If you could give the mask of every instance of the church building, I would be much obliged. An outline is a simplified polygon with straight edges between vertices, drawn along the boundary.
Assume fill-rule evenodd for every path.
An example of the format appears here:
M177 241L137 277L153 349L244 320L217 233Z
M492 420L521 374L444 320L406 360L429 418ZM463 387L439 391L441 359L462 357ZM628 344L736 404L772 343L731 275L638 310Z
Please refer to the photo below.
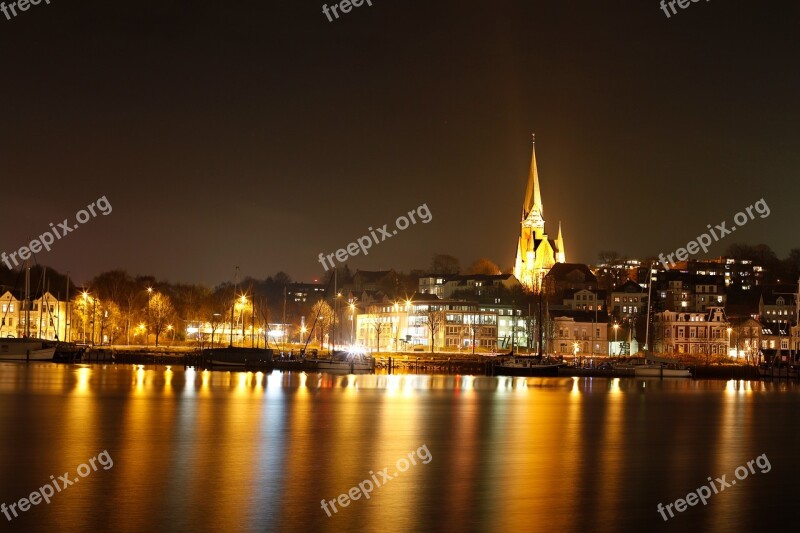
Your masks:
M555 263L566 263L565 248L560 223L556 240L549 238L545 230L545 221L543 217L543 207L540 190L534 142L528 181L522 212L521 229L513 273L526 289L537 293L541 290L544 277Z

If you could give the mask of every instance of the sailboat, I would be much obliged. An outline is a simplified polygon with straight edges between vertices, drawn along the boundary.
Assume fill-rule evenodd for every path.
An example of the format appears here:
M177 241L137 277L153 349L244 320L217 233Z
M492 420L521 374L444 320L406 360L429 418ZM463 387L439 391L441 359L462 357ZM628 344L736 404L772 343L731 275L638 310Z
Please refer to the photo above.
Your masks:
M30 267L26 265L25 286L25 294L23 302L23 309L25 314L24 333L22 338L0 338L0 361L52 361L55 355L57 343L43 339L30 337L30 312L31 308L30 289Z

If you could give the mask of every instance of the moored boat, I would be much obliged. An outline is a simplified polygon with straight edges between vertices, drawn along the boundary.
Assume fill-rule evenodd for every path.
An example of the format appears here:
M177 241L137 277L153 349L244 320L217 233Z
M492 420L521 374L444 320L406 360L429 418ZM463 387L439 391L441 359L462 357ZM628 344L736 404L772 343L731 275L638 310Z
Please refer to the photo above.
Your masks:
M217 348L203 349L201 352L201 359L206 366L239 367L270 366L273 361L273 349L233 347L226 347L224 348Z
M668 377L685 378L692 377L691 371L688 368L673 360L649 356L645 358L638 357L629 359L628 361L615 365L617 369L632 370L635 377Z
M495 375L514 376L559 376L559 369L565 366L563 362L559 362L546 360L541 361L537 359L529 358L524 359L520 358L513 358L493 366Z
M0 340L0 361L52 361L56 351L56 343L40 339L30 338L4 338Z
M319 359L307 360L307 364L311 365L311 369L322 372L343 373L355 374L358 373L372 373L375 369L375 358L362 354L344 353L342 352L335 353L328 359Z

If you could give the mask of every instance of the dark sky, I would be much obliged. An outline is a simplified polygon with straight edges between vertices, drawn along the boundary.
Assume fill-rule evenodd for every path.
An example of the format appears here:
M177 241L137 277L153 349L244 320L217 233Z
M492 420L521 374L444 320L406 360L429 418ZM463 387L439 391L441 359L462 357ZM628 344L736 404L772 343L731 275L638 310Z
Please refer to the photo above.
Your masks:
M630 256L670 252L763 197L772 211L714 246L709 255L719 255L733 242L768 243L782 256L797 245L800 154L800 3L718 0L694 3L667 19L656 0L507 1L375 0L329 23L319 0L169 1L51 0L8 20L0 14L0 114L1 250L10 253L104 194L114 210L85 224L36 258L81 280L115 267L176 281L217 283L233 278L234 267L259 278L283 269L299 281L322 276L317 254L331 252L418 206L427 202L433 221L413 226L348 262L353 269L425 268L434 252L457 255L464 266L484 255L506 268L512 266L530 155L530 133L535 130L545 218L553 238L562 221L569 261L594 262L599 250L611 249Z

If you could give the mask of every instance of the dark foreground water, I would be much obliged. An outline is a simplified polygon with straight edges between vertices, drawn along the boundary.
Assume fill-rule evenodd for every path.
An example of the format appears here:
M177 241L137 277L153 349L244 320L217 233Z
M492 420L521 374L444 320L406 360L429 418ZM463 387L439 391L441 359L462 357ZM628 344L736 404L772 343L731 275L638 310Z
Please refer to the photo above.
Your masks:
M34 532L83 531L146 532L177 531L556 531L796 531L800 522L797 492L800 483L800 389L795 385L748 382L432 376L352 376L224 373L160 368L0 364L0 501L13 520L0 513L0 530ZM664 522L656 507L672 503L724 474L731 486ZM22 513L19 501L48 483L59 486L48 505L44 501ZM358 499L327 504L331 518L320 505L349 492ZM16 504L17 519L7 507Z

